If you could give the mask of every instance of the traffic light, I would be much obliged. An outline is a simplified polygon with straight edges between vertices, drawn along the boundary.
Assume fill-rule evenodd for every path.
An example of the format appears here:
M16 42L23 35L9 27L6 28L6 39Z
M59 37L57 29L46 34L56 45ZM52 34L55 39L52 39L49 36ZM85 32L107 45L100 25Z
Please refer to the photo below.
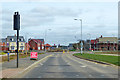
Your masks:
M14 17L14 30L20 30L20 17L19 12L15 12Z

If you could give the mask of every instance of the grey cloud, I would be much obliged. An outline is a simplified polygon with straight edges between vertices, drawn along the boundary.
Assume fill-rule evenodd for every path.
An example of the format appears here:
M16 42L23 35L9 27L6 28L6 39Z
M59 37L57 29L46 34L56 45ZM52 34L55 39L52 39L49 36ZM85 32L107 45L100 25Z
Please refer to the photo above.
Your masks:
M70 17L75 17L81 14L82 12L83 11L79 9L78 11L68 8L63 8L65 9L61 8L49 7L38 7L31 10L32 13L33 11L33 13L38 15L41 16L61 16L65 17L65 16L67 17L72 16Z

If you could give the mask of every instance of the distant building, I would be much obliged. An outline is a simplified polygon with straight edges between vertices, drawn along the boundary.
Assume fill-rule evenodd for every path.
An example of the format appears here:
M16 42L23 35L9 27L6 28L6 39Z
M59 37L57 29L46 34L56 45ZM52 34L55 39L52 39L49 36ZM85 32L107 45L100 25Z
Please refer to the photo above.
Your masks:
M50 50L52 46L51 45L47 43L47 44L44 45L44 50L46 47L46 50Z
M29 39L29 42L30 50L43 50L44 48L44 39Z
M60 49L68 49L68 46L60 45L57 47Z
M0 38L0 50L3 51L7 51L8 49L6 45L6 38L2 38L1 40Z
M58 46L54 44L51 48L52 49L56 49L57 47Z
M118 38L116 37L102 37L102 34L101 37L97 38L93 40L91 40L91 50L96 50L109 51L110 49L110 51L114 50L118 50Z
M6 43L7 48L8 46L8 50L13 51L15 51L17 48L17 36L7 36ZM19 36L19 50L21 51L25 50L25 41L23 36Z
M30 50L30 46L29 43L25 43L25 50Z
M101 50L118 50L118 38L116 37L101 37L97 39L99 40L98 43L98 49Z
M73 50L74 49L73 45L75 44L71 43L68 45L69 50Z

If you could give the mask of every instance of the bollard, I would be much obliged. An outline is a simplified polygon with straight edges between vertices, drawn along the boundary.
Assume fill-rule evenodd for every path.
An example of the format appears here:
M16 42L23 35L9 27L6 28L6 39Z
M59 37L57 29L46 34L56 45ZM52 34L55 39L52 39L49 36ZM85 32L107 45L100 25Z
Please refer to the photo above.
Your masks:
M7 53L8 55L8 63L9 61L9 52Z

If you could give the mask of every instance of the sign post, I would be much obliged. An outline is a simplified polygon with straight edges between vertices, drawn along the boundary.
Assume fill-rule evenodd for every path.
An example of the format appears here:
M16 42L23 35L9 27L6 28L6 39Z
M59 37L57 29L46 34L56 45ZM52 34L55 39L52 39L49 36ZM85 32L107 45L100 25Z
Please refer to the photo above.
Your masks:
M7 53L8 55L8 63L9 61L9 52Z
M18 69L18 65L19 61L18 63L19 57L19 36L20 24L20 17L19 12L15 12L14 15L14 30L17 30L17 67Z

